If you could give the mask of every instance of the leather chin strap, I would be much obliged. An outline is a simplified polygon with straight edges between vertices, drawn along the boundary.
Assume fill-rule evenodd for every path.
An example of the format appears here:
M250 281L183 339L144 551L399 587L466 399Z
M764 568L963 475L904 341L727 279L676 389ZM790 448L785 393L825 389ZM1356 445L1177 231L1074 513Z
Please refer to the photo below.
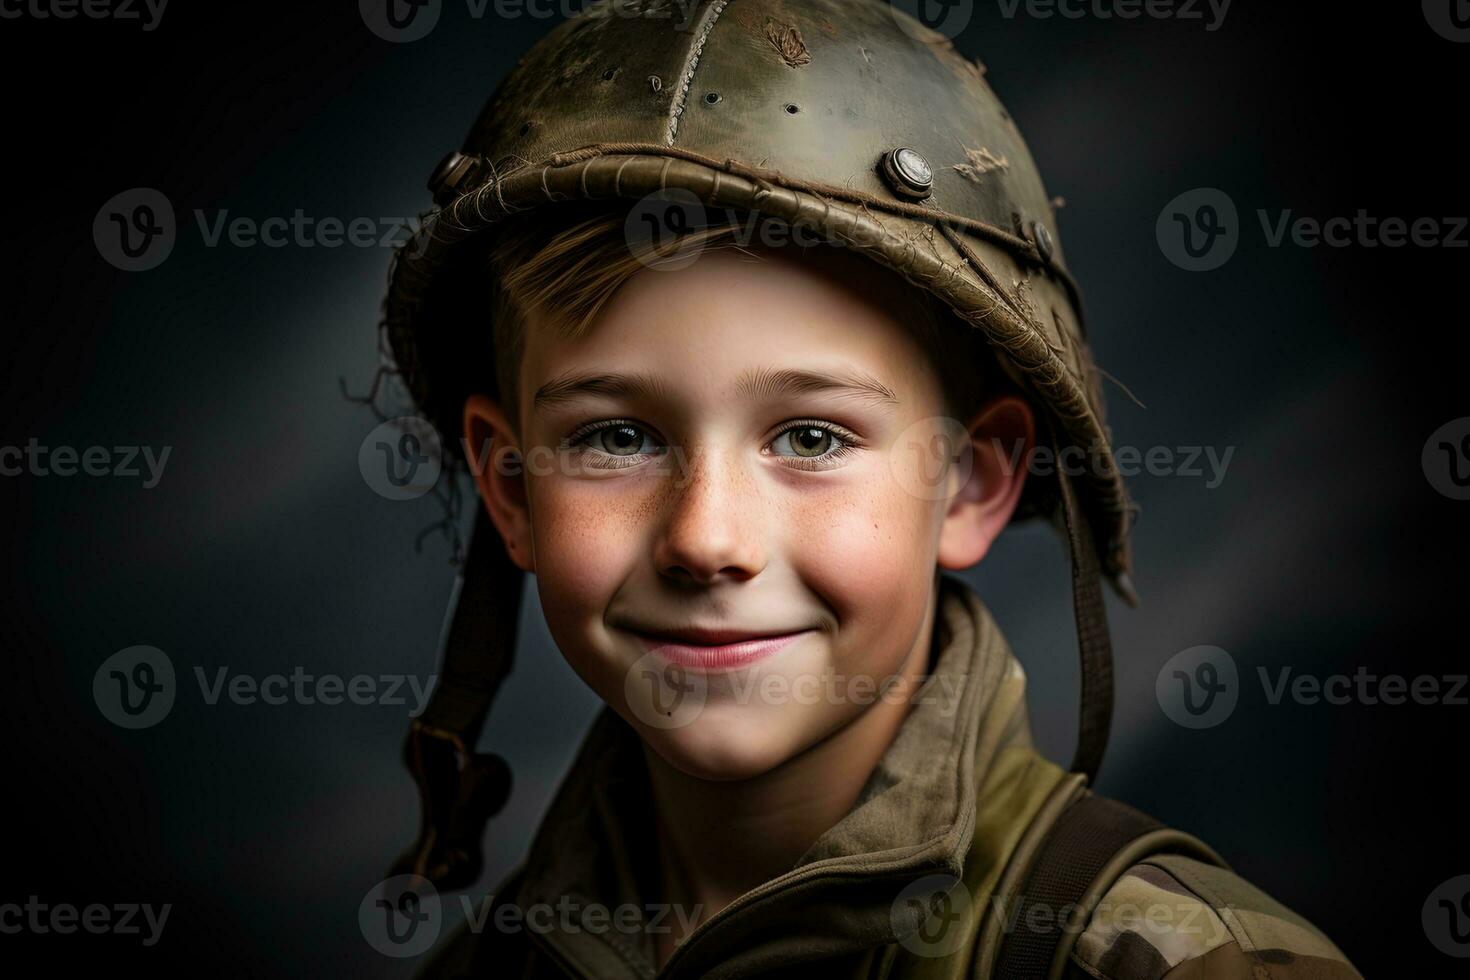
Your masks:
M421 798L421 825L417 840L393 865L389 875L417 874L442 891L472 886L483 868L483 840L486 823L504 807L511 790L511 771L502 756L473 752L495 694L512 667L525 574L510 561L493 524L479 508L467 558L451 597L442 646L442 670L424 714L413 721L403 751ZM1113 700L1112 655L1092 529L1082 513L1070 478L1058 465L1058 479L1071 562L1073 598L1080 652L1081 698L1078 743L1071 769L1094 783L1108 738Z
M474 751L496 692L513 665L525 574L511 561L489 516L479 506L466 559L451 595L442 641L441 672L425 711L412 722L404 747L405 760L417 785L422 806L418 840L392 864L389 875L417 874L441 890L467 888L478 878L483 865L483 839L486 822L503 808L511 793L511 770L502 756Z

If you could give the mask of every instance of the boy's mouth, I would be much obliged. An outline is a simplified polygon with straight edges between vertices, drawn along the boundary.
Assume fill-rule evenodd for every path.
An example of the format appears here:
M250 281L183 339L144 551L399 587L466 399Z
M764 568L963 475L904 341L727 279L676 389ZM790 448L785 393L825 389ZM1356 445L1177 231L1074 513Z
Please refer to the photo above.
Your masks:
M774 654L807 633L815 631L809 628L784 631L769 631L726 629L684 628L656 631L630 627L631 632L651 651L674 663L690 668L706 670L725 670L739 668Z

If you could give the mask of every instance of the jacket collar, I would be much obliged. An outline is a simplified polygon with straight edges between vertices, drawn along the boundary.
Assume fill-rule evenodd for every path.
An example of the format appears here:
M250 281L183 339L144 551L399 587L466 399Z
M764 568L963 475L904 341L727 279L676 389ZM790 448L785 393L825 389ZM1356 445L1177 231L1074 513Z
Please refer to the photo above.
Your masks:
M749 892L702 924L667 964L668 976L702 976L739 962L744 969L774 966L796 950L822 949L829 955L894 942L905 923L895 920L894 900L905 884L935 873L961 877L974 833L978 792L997 753L1005 747L1032 745L1024 695L1024 673L979 597L960 579L940 573L931 677L849 812L811 845L791 870ZM515 900L524 911L536 904L606 907L603 922L615 922L618 907L629 906L650 921L655 913L645 906L658 872L648 776L637 733L610 708L603 706L535 836ZM649 978L654 976L653 936L649 930L564 930L558 926L535 934L539 945L574 972L601 977Z

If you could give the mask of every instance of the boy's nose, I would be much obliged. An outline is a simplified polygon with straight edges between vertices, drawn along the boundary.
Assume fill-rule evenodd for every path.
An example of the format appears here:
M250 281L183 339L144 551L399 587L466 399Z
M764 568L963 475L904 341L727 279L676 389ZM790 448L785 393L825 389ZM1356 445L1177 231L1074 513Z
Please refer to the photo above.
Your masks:
M763 502L751 474L739 462L726 459L723 454L705 450L689 457L686 472L675 475L655 545L654 559L661 574L685 584L711 585L723 579L742 581L755 577L765 566Z

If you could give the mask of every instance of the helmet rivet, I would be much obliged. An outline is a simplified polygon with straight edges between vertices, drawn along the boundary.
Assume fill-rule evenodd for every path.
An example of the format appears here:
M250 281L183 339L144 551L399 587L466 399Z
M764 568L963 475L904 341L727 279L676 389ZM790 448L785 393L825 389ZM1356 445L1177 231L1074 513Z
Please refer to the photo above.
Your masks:
M1044 262L1050 263L1054 253L1054 247L1051 235L1047 227L1041 221L1033 221L1032 226L1036 248Z
M446 205L456 197L467 180L478 167L479 159L454 150L446 156L435 169L428 183L428 188L434 196L435 203L442 207Z
M932 193L933 172L927 160L911 148L901 147L884 154L882 165L883 173L896 193L901 196L916 200L927 199Z

